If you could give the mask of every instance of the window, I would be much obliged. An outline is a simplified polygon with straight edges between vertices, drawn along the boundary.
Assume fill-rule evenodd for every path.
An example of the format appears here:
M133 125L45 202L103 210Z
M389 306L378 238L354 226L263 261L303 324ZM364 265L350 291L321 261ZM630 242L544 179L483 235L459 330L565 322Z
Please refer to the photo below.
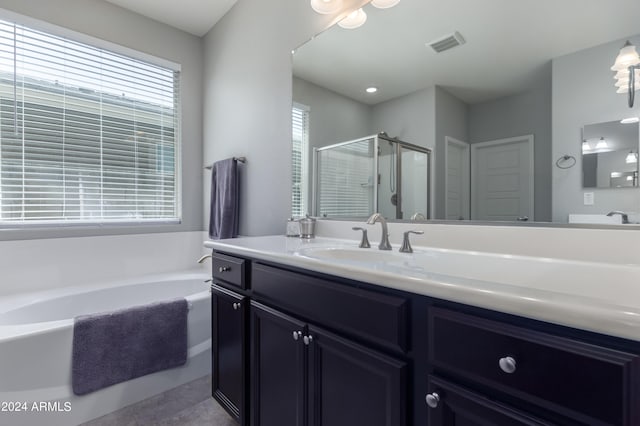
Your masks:
M309 127L309 111L308 107L298 104L294 104L292 111L292 138L293 142L292 153L292 216L297 217L306 215L309 211L307 209L307 203L308 183L307 179L308 173L308 149Z
M44 223L108 223L112 222L179 221L176 166L179 141L178 124L178 94L179 70L164 67L5 21L0 21L0 224L5 226Z

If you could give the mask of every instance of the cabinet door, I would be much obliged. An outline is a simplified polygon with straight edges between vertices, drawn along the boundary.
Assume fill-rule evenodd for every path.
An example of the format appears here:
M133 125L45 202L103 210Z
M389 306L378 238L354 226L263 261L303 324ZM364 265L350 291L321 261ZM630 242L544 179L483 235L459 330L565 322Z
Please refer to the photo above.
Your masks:
M402 426L406 424L406 416L408 405L406 400L407 388L406 366L405 362L395 359L326 332L310 327L308 335L305 339L309 352L309 397L310 405L309 426L351 426L356 425L379 426Z
M243 426L246 395L245 377L246 365L246 352L245 348L246 336L246 326L245 321L247 308L246 298L235 293L214 285L212 289L212 344L213 348L212 367L213 376L212 389L212 395L226 410L234 418Z
M252 300L251 308L251 426L304 426L306 411L305 371L306 367L305 347L302 340L307 330L305 324Z
M520 411L481 396L437 377L429 376L429 399L425 402L429 405L428 420L428 426L533 426L552 425L552 423L538 419Z

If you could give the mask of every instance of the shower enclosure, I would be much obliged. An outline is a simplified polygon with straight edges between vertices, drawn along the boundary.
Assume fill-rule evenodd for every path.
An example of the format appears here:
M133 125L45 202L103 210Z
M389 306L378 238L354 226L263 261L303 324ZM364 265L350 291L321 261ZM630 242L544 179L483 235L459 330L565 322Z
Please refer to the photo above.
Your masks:
M312 211L315 216L330 218L361 218L379 212L388 219L428 219L430 215L430 164L431 150L404 142L381 133L380 134L318 148L314 148L313 159Z

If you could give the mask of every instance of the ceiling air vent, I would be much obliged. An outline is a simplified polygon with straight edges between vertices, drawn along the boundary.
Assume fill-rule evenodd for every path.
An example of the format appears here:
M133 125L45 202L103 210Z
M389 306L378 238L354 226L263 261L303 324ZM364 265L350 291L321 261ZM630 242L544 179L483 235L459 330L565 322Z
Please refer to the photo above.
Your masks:
M460 33L456 31L453 34L445 36L434 41L427 43L436 53L439 53L450 49L465 43L465 40Z

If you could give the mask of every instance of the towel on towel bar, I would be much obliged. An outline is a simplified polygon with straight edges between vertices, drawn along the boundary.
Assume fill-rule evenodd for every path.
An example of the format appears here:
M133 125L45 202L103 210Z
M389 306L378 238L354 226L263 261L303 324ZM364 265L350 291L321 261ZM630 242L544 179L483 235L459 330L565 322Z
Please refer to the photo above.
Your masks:
M187 357L187 319L188 307L186 299L182 298L105 313L79 316L74 319L74 327L72 357L72 382L73 392L77 395L83 395L111 385L162 370L185 364Z
M238 234L238 200L239 196L238 173L237 162L235 158L230 158L213 163L212 169L210 217L209 224L209 238L216 239L235 238Z

